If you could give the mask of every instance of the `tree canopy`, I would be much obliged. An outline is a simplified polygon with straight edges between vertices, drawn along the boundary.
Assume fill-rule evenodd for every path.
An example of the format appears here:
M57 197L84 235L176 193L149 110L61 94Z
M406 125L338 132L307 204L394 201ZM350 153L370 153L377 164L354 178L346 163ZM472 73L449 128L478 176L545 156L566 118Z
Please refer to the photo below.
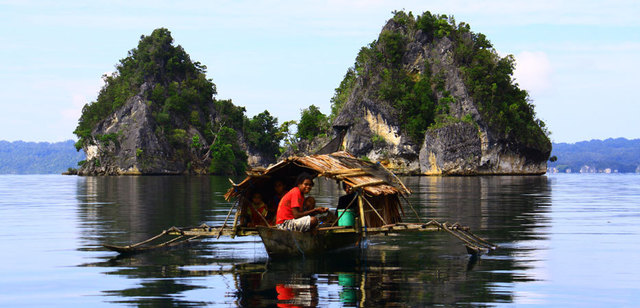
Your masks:
M330 126L329 119L326 115L321 112L317 106L312 105L307 108L303 109L301 113L301 118L297 126L297 131L296 136L301 139L311 140L317 136L321 135L325 135L329 132Z

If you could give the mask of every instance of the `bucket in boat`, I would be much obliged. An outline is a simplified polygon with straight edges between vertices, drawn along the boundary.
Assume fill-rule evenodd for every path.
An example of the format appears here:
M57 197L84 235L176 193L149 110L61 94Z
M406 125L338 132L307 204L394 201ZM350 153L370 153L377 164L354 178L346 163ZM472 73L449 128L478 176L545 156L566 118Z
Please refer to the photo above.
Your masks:
M339 209L338 212L339 221L338 222L338 226L354 226L355 223L353 211L349 210ZM341 213L345 212L344 213L344 214Z

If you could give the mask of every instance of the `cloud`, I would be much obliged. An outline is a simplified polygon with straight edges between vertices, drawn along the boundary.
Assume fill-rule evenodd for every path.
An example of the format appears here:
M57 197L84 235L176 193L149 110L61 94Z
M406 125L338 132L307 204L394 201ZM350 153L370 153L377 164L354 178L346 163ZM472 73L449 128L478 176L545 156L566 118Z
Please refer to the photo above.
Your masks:
M523 51L515 56L516 60L516 65L514 75L517 83L526 90L540 93L550 89L551 87L551 82L552 66L546 53L533 51Z

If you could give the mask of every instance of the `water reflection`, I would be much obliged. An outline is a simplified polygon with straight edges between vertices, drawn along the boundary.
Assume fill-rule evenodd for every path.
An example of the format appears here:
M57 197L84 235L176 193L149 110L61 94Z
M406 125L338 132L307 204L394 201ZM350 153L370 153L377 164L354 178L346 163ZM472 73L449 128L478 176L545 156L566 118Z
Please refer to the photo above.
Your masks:
M515 281L537 280L535 268L541 241L546 240L549 222L550 184L545 177L412 177L403 179L415 193L408 198L423 218L431 218L466 224L481 235L502 246L499 250L478 260L470 259L463 246L445 233L407 234L371 238L366 249L347 251L302 259L269 260L259 239L255 237L216 240L208 239L189 248L141 254L126 258L115 258L113 253L106 252L97 260L84 265L106 268L105 275L124 280L120 289L106 288L103 292L109 301L140 305L200 306L205 305L307 307L331 303L349 306L412 305L513 302L513 295L507 286ZM213 225L222 223L230 204L221 198L228 186L226 178L217 177L88 177L78 188L79 209L78 218L82 226L83 249L103 251L98 247L103 243L123 244L142 240L170 226L198 225L203 222ZM332 206L342 192L332 181L318 180L313 192L320 206ZM410 221L415 221L409 208L404 208Z

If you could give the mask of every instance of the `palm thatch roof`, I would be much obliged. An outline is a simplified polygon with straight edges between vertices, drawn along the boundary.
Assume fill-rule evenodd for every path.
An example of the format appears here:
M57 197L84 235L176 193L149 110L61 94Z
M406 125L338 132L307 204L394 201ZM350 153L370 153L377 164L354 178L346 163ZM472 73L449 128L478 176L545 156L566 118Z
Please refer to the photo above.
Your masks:
M294 177L303 172L314 174L344 182L353 189L361 188L367 194L371 196L410 194L410 190L391 172L379 164L358 159L346 152L342 151L329 154L321 154L305 156L292 156L266 169L254 169L248 172L248 176L240 184L234 184L225 195L226 200L238 197L254 187L260 186L279 178Z

